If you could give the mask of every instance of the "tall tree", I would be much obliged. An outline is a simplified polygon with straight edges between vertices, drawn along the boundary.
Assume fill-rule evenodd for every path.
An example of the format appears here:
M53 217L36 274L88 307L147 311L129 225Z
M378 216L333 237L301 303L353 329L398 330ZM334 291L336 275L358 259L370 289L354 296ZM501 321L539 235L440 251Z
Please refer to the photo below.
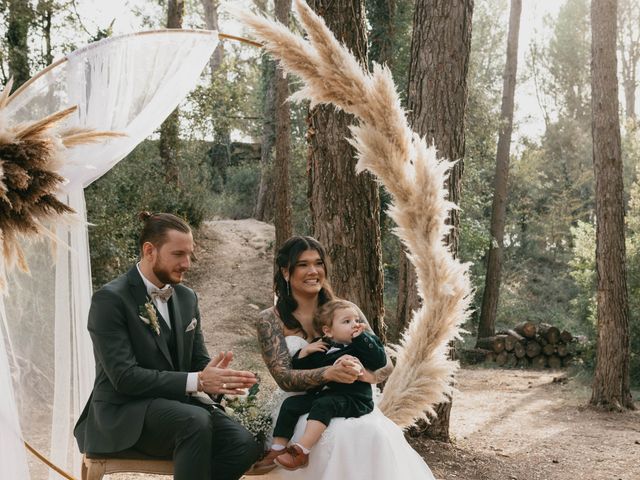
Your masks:
M487 259L487 270L480 318L478 330L478 338L488 337L495 334L495 320L497 311L501 279L504 242L504 235L507 199L511 139L513 123L514 101L515 88L517 75L517 57L522 0L511 0L509 27L507 42L507 51L503 79L503 92L501 108L501 117L496 158L496 169L494 185L494 194L492 206L490 234L491 236Z
M219 31L218 11L219 0L201 0L204 11L205 22L207 29ZM209 62L212 77L222 63L224 56L224 51L223 42L219 42Z
M162 165L165 173L165 179L167 183L177 183L178 179L179 132L179 110L176 108L162 124L160 130L159 148ZM184 0L168 0L167 23L167 28L182 28L184 12Z
M14 80L14 89L16 89L24 83L30 78L29 57L28 33L34 18L34 13L29 2L22 0L7 0L8 12L8 20L6 32L6 39L8 47L8 58L9 74Z
M370 46L370 59L380 64L386 64L391 70L394 58L394 45L396 25L395 24L397 3L396 0L371 0L367 2L369 23L371 24L371 31L369 40Z
M618 111L618 93L616 43L617 0L591 0L592 48L591 73L593 157L596 186L596 252L598 333L596 367L592 389L591 404L617 410L633 408L629 379L629 317L625 254L624 209L620 130Z
M380 210L378 186L370 173L356 175L354 151L345 138L349 136L348 126L353 122L353 118L328 106L320 106L312 109L309 114L309 187L308 194L314 235L326 246L333 265L331 281L338 295L351 300L360 306L377 334L384 339L383 274L381 256L380 229ZM348 47L360 61L367 65L367 43L364 0L313 0L308 3L327 23L338 39Z
M254 213L254 218L261 221L271 221L273 217L274 205L274 179L273 150L276 140L276 63L269 55L263 54L261 69L263 93L263 115L260 164L261 168L260 180ZM260 10L265 11L267 6L266 0L253 0Z
M637 79L637 68L640 57L640 29L639 25L640 19L640 0L621 0L618 11L618 48L620 53L622 78L622 82L625 100L625 117L635 125L636 119L635 103L636 99Z
M275 197L274 220L276 235L276 246L279 247L292 234L291 203L289 180L289 164L291 155L290 122L290 111L288 99L289 95L289 84L288 79L281 67L277 66L275 76L275 114L276 120L275 125L276 137L275 146L274 179ZM291 0L275 0L275 18L284 25L288 25L291 8Z
M409 72L408 103L409 116L414 130L434 143L441 157L457 161L450 173L447 186L450 200L459 204L460 196L460 181L462 174L465 142L464 127L465 111L467 103L467 78L471 40L473 0L416 0L413 22L413 35L411 45L411 60ZM437 418L429 425L421 425L420 429L428 437L449 441L449 420L451 403L437 405ZM398 303L406 302L407 315L418 305L407 302L415 292L415 273L407 262L404 288L399 293ZM446 239L453 253L457 256L459 215L457 210L452 210L449 220L451 229Z

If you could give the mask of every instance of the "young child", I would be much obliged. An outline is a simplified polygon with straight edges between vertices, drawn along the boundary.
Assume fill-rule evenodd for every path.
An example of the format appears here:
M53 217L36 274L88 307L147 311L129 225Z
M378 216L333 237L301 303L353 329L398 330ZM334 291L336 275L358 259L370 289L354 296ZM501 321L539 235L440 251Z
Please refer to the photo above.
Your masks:
M360 381L349 384L330 382L320 389L309 391L302 395L288 397L282 404L275 426L273 444L267 456L260 462L262 466L277 464L289 470L294 470L307 465L310 451L334 417L359 417L371 412L374 408L371 384ZM366 325L360 321L359 311L354 304L345 300L337 299L328 302L319 308L314 320L315 329L322 332L325 337L311 343L294 354L292 362L293 369L311 369L332 365L348 356L356 357L365 369L374 370L385 367L387 359L382 342L372 333L365 330ZM287 448L287 443L292 436L299 417L305 413L309 413L305 430L299 442Z

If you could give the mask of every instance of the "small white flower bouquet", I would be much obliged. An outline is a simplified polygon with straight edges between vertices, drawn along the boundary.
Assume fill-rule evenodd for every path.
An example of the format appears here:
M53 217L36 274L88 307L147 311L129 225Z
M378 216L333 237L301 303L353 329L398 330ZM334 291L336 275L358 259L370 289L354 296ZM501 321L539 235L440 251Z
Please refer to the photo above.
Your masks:
M255 436L257 442L263 444L270 435L272 422L271 409L269 408L270 402L258 397L259 385L257 382L248 390L246 395L224 398L224 406L226 413L235 419L240 423Z

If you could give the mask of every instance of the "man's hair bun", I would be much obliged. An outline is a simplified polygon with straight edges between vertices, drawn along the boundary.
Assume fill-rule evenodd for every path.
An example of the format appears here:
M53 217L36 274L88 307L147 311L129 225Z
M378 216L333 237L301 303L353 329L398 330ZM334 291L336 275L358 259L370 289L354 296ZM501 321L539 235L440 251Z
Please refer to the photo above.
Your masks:
M150 218L151 218L153 214L151 212L147 211L141 211L138 215L138 217L141 222L145 222Z

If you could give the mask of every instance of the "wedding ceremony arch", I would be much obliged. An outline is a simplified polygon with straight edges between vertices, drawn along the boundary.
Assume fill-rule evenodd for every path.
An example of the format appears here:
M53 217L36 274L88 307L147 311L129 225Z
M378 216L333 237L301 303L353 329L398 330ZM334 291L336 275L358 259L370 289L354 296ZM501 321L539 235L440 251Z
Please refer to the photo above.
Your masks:
M83 189L112 168L163 121L193 87L218 42L217 31L164 30L108 38L76 51L47 69L10 97L0 112L0 141L7 125L36 121L75 104L78 109L64 121L64 129L88 128L122 134L103 142L67 148L57 173L66 180L57 197L75 212L75 221L53 221L47 227L52 233L47 244L35 235L20 242L31 275L13 268L2 256L2 270L6 276L4 296L0 301L0 462L10 469L9 478L44 478L44 474L30 477L22 439L27 437L57 465L69 471L79 472L80 458L71 432L92 387L94 363L86 322L91 295L90 261ZM467 316L471 290L466 266L454 259L442 240L447 231L445 219L453 204L447 201L444 185L450 162L437 159L435 150L410 130L388 68L376 66L371 74L335 38L323 22L302 0L293 3L308 37L304 39L282 25L252 14L238 14L286 69L303 79L304 86L293 99L309 99L313 103L330 103L356 116L360 123L353 126L351 142L359 156L358 171L370 170L394 197L389 211L416 267L422 306L415 313L395 352L396 367L386 386L380 406L385 414L403 428L412 424L450 396L456 364L447 358L448 346Z

